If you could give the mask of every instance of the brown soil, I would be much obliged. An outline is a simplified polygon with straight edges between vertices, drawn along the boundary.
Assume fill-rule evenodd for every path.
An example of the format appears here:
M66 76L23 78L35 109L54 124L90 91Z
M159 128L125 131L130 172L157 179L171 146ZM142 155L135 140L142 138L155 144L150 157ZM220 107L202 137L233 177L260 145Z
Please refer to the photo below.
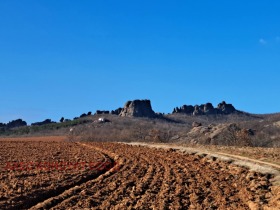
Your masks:
M113 161L104 154L94 150L80 146L75 143L51 141L0 141L0 169L1 173L0 178L0 209L26 209L45 199L56 195L76 185L97 177L97 176L105 171L103 168L99 169L98 166L104 163L108 165Z
M115 160L115 166L109 170L109 168L102 170L90 170L64 171L52 170L44 172L40 171L2 171L0 182L1 186L0 197L0 209L92 209L269 209L280 209L279 188L273 187L270 181L272 175L252 172L243 167L236 166L227 162L197 154L186 154L180 153L173 149L160 149L114 143L81 143L34 141L25 142L21 141L0 141L1 147L1 157L2 169L5 162L13 160L22 161L37 160L53 160L74 161L78 159L88 162L93 160L100 164ZM61 181L56 181L59 176Z

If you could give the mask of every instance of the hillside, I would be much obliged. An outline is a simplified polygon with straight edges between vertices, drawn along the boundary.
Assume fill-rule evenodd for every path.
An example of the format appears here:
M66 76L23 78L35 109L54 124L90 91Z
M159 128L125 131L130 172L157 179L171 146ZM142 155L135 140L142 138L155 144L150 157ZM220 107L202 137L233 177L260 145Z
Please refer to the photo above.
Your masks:
M130 142L134 141L196 144L238 146L280 147L280 114L251 114L237 110L233 105L222 102L215 108L209 103L198 106L190 106L184 105L179 108L175 108L172 114L157 113L153 110L149 100L136 100L125 103L124 107L111 111L103 111L97 110L95 114L83 114L78 118L71 120L61 120L61 122L54 122L47 120L29 125L24 124L21 126L0 127L0 136L18 136L67 135L72 139L76 139L96 141L123 141Z

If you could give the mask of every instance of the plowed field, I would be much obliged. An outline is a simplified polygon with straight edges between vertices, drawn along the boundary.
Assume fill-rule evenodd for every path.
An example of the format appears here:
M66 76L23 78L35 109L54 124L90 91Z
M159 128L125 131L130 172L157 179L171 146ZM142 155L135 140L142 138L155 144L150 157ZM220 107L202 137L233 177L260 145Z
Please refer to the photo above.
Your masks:
M1 187L0 196L0 209L274 209L279 209L280 205L279 191L272 188L270 183L271 175L252 172L245 168L233 165L215 158L210 158L203 155L180 153L172 149L160 149L114 143L80 143L41 141L7 141L0 141L1 166L2 170L0 180ZM77 168L69 167L64 168L60 165L45 167L39 167L35 164L29 164L29 169L16 167L8 169L7 162L67 162L74 163L86 162Z

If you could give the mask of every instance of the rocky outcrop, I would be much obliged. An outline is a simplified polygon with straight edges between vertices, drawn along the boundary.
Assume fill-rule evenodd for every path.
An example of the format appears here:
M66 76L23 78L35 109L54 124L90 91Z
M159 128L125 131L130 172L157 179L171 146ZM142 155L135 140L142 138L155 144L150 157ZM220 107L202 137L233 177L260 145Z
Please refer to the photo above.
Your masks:
M217 114L217 110L215 109L211 103L206 103L203 107L203 111L206 115L211 114Z
M194 110L193 115L202 115L203 113L203 107L201 106L196 105L195 107L194 105Z
M230 114L236 111L236 110L232 104L228 104L224 101L221 103L219 103L217 108L221 113L226 114Z
M152 118L156 117L156 115L154 111L152 109L150 100L136 100L132 101L127 101L124 107L119 115L122 116L139 117L145 117Z
M192 125L193 128L202 126L202 124L198 122L193 122Z
M194 111L194 107L191 105L183 105L182 107L178 108L179 107L174 108L173 113L179 113L192 114Z
M215 109L211 103L206 103L206 104L191 106L193 105L182 105L184 106L177 108L179 107L174 108L173 113L180 113L194 115L205 115L224 114L231 114L237 112L237 111L232 104L228 104L224 101L220 103L219 103L217 107Z
M240 128L237 124L233 123L227 123L223 124L219 124L217 125L211 124L207 126L193 126L193 127L187 134L187 135L184 140L193 143L205 144L222 145L226 145L230 146L231 145L250 146L252 136L254 136L254 131L251 129Z
M119 108L115 110L113 110L112 109L111 114L118 115L121 113L122 109L123 108Z

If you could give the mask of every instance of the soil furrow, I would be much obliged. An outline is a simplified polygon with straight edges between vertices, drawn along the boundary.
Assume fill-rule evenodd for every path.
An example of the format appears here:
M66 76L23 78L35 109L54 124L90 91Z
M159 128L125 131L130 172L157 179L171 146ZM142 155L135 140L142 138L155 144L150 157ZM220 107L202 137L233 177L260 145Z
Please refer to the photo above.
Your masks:
M247 168L235 165L228 161L223 161L215 157L207 156L203 154L185 154L172 149L151 148L114 143L101 143L93 142L75 144L71 143L55 143L51 145L39 144L32 142L32 144L19 144L24 147L30 148L29 153L38 159L47 154L55 159L69 160L98 160L94 165L97 172L87 170L69 171L57 173L57 171L44 171L35 174L34 170L27 173L23 171L18 172L10 171L0 177L1 190L0 209L21 209L25 209L32 206L25 199L27 195L35 197L43 194L38 190L42 189L50 193L54 190L55 195L48 194L47 198L41 198L41 203L35 203L32 209L161 209L242 209L279 209L279 188L272 185L272 175L251 171ZM24 194L25 198L10 190L14 188L18 190L19 182L13 186L7 183L16 180L22 181L27 179L38 180L42 179L43 183L36 188L35 182L30 184L31 189L29 194ZM52 152L39 155L31 150L37 147L38 151L47 146ZM55 182L54 176L60 176L61 182ZM103 165L114 162L111 169ZM19 199L18 204L11 203L15 198ZM57 187L64 187L60 192ZM6 196L10 192L11 199ZM4 157L9 160L9 154ZM14 141L11 146L16 146ZM52 187L48 186L53 183Z

